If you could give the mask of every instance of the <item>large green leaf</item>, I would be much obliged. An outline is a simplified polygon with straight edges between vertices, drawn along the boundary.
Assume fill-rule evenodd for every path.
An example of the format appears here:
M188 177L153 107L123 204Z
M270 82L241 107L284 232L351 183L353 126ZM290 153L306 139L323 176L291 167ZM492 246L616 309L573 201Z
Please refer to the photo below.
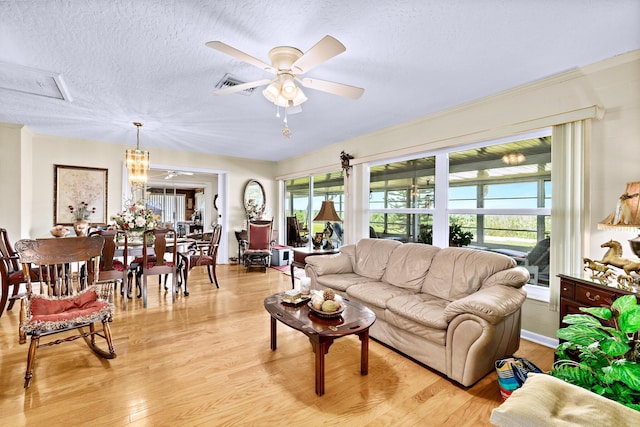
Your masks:
M578 324L591 326L594 327L600 327L601 325L599 320L590 315L584 314L568 314L563 318L563 322L569 325L574 325Z
M601 341L600 347L606 354L610 356L615 357L621 356L628 352L631 348L626 341L621 341L612 337Z
M617 310L622 313L636 306L637 306L636 297L633 295L625 295L620 297L619 297L612 303L611 308L613 310Z
M598 341L608 338L609 335L600 330L593 327L593 325L583 324L575 324L558 330L557 334L560 339L573 342L573 343L584 346L588 346Z
M622 332L629 333L633 333L637 332L640 328L640 307L636 305L628 308L621 312L618 322L620 328Z
M612 313L610 309L605 307L579 307L580 311L588 313L598 318L605 320L610 320L612 317Z
M613 379L624 383L631 388L637 391L640 391L640 365L637 363L626 361L618 361L613 363L607 373Z

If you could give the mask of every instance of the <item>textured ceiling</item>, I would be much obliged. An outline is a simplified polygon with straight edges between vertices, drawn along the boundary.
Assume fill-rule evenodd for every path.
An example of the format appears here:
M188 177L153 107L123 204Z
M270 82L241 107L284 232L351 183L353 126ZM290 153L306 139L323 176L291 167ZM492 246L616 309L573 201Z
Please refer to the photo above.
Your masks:
M162 147L266 160L279 160L406 121L574 68L640 48L640 1L636 0L395 0L264 1L158 0L88 0L0 1L0 62L33 68L61 75L71 101L0 88L0 122L25 124L37 133L135 145L135 121L143 121L140 138L142 148ZM261 80L272 75L205 46L206 41L219 40L268 63L268 50L277 45L291 45L305 52L328 33L345 44L347 51L310 71L307 76L366 88L363 96L355 101L306 88L307 100L301 113L288 117L292 138L282 137L283 120L275 117L276 108L263 97L259 88L250 95L212 96L216 84L227 72L245 81Z

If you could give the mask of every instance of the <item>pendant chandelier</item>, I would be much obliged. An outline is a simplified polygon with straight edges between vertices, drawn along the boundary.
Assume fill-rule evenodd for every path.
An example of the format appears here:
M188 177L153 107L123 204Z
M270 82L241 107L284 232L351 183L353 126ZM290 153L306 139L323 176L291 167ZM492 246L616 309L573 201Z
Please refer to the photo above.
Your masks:
M128 172L128 177L129 181L132 185L143 186L147 180L147 174L150 162L149 159L149 152L140 150L139 143L139 135L140 127L144 125L139 122L134 122L133 125L137 127L137 140L136 149L130 149L126 150L126 165Z

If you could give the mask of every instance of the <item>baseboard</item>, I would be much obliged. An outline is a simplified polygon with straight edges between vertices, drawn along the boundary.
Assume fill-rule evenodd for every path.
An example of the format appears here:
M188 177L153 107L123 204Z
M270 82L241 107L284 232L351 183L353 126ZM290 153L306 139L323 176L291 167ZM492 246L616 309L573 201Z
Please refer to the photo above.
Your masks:
M558 339L551 338L544 335L539 334L535 333L522 329L521 332L521 338L522 338L535 343L552 348L557 348L559 342Z

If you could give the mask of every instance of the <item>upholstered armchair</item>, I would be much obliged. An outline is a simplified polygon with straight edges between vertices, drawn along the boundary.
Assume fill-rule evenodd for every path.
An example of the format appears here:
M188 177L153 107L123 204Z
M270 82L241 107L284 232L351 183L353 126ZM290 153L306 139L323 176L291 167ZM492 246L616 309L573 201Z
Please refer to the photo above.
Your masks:
M265 272L270 263L272 244L272 221L250 221L248 228L248 239L246 243L246 247L242 254L244 264L247 270L254 267L263 268Z

